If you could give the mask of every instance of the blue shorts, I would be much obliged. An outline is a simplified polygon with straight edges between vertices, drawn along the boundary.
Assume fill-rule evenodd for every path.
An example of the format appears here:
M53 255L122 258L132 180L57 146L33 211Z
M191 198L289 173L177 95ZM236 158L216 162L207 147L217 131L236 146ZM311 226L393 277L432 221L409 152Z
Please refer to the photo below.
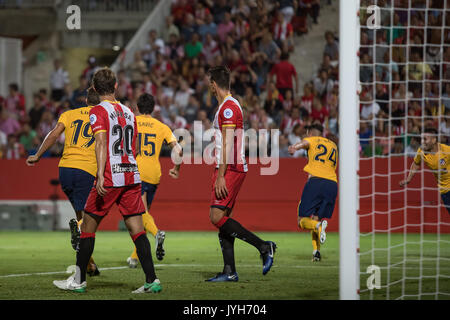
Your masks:
M67 196L73 207L76 212L84 210L87 199L92 188L94 183L95 177L89 173L80 169L63 167L59 167L59 178L61 185L62 189Z
M441 195L442 200L449 214L450 214L450 190L449 192L442 194Z
M158 186L158 185L153 184L144 182L142 180L141 187L141 195L144 195L145 192L147 192L146 198L147 202L147 207L149 211L151 206L151 205Z
M313 215L318 216L320 220L325 218L330 219L333 213L338 190L337 183L331 180L315 177L311 177L305 185L303 190L301 200L298 207L298 217L309 217Z

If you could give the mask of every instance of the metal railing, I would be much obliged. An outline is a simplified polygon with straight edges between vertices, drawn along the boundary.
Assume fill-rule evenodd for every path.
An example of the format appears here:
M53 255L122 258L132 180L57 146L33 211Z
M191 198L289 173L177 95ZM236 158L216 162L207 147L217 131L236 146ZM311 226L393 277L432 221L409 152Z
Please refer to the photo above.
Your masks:
M0 9L16 9L37 8L54 8L60 4L62 0L0 0Z
M155 6L159 0L73 0L69 3L80 7L81 11L86 13L93 12L150 12Z

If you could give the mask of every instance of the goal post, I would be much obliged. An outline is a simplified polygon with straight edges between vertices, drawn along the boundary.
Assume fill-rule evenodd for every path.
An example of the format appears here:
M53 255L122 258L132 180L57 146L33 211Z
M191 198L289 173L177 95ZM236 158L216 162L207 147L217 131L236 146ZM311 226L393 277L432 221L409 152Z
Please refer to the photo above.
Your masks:
M360 275L359 264L359 232L357 211L358 207L359 192L357 172L359 165L358 134L359 120L358 84L359 80L359 60L357 55L359 47L359 19L358 15L360 0L340 0L339 17L339 107L339 196L339 293L341 300L358 300Z

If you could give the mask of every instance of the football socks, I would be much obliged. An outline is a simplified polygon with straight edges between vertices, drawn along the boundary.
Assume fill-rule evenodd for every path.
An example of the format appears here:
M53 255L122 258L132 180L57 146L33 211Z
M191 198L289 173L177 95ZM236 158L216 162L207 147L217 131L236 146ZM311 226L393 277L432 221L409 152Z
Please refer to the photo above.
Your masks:
M150 243L147 237L145 232L142 232L132 237L137 250L137 254L143 270L145 274L147 283L152 283L155 281L156 277L154 266L151 253L151 248Z

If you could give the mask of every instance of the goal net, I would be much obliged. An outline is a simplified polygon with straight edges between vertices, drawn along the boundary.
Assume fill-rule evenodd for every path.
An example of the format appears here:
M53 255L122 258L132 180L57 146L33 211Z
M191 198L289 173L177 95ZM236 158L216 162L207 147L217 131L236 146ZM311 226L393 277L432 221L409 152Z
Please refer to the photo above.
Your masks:
M439 160L439 169L433 170L422 162L415 176L408 185L401 187L399 183L407 178L411 164L418 149L422 144L421 138L425 128L436 128L439 143L450 144L450 0L361 0L359 13L360 33L359 56L360 106L359 129L359 236L360 299L450 299L450 216L443 204L437 182L446 171L446 160Z

